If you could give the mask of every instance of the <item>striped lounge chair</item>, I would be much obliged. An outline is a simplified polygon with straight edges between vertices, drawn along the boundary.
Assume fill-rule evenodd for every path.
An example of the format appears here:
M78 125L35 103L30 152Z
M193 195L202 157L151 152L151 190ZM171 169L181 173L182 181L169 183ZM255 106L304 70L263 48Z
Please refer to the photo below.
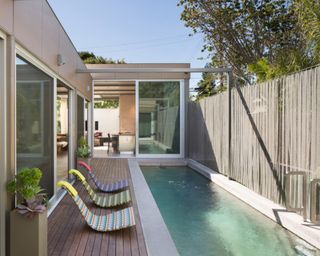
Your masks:
M135 222L133 208L129 207L118 211L114 211L109 214L105 215L96 215L91 212L84 203L78 194L78 193L71 184L65 181L58 181L57 185L67 190L70 195L77 205L80 211L88 225L93 229L100 232L106 232L118 230L130 227L135 226Z
M116 194L99 196L93 190L87 182L84 176L77 170L72 169L68 171L70 172L69 173L74 175L82 184L86 189L90 197L96 205L100 206L101 207L112 207L128 203L131 201L131 197L130 192L129 190L125 190Z
M80 167L81 167L86 170L89 175L89 176L93 181L99 190L103 192L113 192L125 189L126 188L129 186L128 180L126 179L121 180L113 183L107 184L100 183L96 177L93 173L92 168L84 162L83 161L79 161L78 163Z

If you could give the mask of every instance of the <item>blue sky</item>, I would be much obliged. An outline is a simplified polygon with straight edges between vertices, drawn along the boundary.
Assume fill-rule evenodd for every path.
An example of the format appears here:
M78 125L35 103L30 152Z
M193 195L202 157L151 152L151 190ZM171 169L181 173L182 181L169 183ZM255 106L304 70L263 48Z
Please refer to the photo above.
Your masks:
M206 54L201 52L203 42L202 35L188 36L191 32L180 19L182 8L177 6L177 0L92 0L88 1L80 0L49 0L50 4L78 50L86 50L94 52L95 54L116 59L124 58L128 63L145 62L157 62L164 63L168 62L179 63L183 62L191 63L192 67L202 67L207 63L205 59L199 60L200 57L206 58ZM198 78L202 74L194 74L191 80L191 84L195 84Z

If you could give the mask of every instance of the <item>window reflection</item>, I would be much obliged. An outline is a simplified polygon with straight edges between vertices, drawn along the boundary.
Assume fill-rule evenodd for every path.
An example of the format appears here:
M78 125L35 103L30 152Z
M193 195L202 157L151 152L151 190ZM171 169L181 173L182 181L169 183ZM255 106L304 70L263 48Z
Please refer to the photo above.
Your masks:
M43 177L41 181L41 185L50 198L53 194L53 119L53 79L37 68L20 57L16 57L16 82L17 86L16 91L16 136L17 158L17 171L25 167L37 167L41 169L43 173Z
M139 85L139 154L180 154L180 82L170 81L166 81L164 82L140 82Z

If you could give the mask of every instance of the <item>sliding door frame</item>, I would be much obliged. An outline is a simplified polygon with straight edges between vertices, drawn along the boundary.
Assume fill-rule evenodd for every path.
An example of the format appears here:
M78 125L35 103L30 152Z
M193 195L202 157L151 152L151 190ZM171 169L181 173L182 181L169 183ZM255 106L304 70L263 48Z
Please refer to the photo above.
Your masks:
M0 106L0 142L0 255L4 256L6 251L6 240L5 242L6 234L6 190L5 186L7 179L7 168L8 170L7 161L7 121L7 106L6 73L6 38L5 34L0 31Z
M143 80L136 80L135 92L136 108L136 157L141 158L164 158L162 159L169 158L184 158L185 154L185 83L183 79L145 79ZM179 82L180 88L180 135L179 133L180 139L180 149L179 154L140 154L139 151L139 95L139 83L141 82Z
M77 90L76 96L77 94L76 107L77 111L75 112L77 112L76 116L76 120L77 126L76 124L77 129L77 133L75 134L77 134L76 138L77 138L76 144L77 146L75 147L78 147L78 139L79 141L78 135L79 135L78 133L79 127L77 127L78 125L78 97L81 97L83 101L83 120L84 120L82 129L84 138L85 136L85 107L86 99L82 93L78 91ZM77 163L76 164L77 166Z
M69 95L72 96L69 100L70 100L69 110L69 139L71 146L69 150L69 169L74 168L75 163L74 158L74 152L76 149L74 145L73 133L76 132L76 126L71 120L74 116L73 112L76 106L72 105L75 102L74 95L81 94L64 79L58 75L50 69L39 60L26 50L20 45L16 43L16 47L15 45L16 52L15 56L19 56L21 57L53 79L53 108L53 156L54 161L53 166L53 195L49 201L50 209L47 211L49 216L53 210L61 199L64 193L63 194L57 193L59 190L56 185L57 179L57 158L56 135L57 129L56 125L57 115L56 105L57 93L57 81L59 80L65 85L69 88ZM15 152L15 160L17 155L17 152ZM15 168L15 174L18 172ZM16 134L15 136L15 144L16 142ZM82 94L81 97L84 98Z
M57 179L57 78L55 77L53 77L53 160L54 158L53 165L53 183L54 181L53 188L53 197L56 195L57 191L57 185L56 187Z

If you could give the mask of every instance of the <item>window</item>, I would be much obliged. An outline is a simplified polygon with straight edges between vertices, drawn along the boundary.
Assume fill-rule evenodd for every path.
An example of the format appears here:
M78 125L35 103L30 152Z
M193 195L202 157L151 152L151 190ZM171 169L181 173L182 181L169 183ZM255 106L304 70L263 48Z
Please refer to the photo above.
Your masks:
M149 81L144 82L139 82L139 139L138 137L139 144L138 146L139 154L180 154L180 109L181 111L180 103L180 81L161 81L157 82Z
M41 184L50 199L54 192L54 173L53 168L54 164L53 133L53 96L54 92L53 87L53 78L49 76L22 58L17 55L16 62L16 139L17 161L17 172L26 167L36 167L42 170L43 174Z

